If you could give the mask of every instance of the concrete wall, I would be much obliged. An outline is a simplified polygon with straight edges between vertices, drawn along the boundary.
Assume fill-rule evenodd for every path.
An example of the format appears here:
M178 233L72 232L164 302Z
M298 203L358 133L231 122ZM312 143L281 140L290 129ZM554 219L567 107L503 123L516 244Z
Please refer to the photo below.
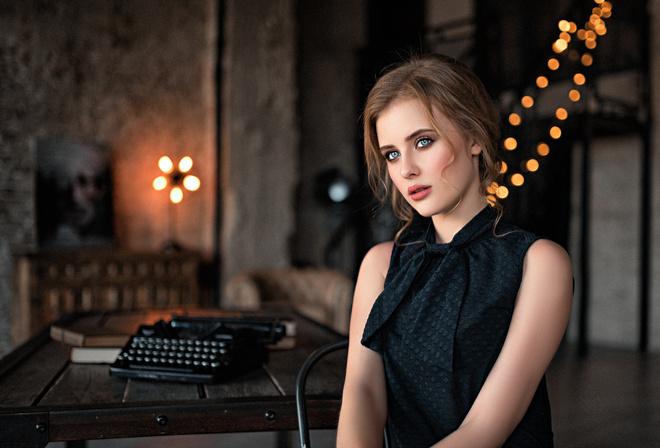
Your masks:
M657 173L660 173L660 0L649 0L649 12L651 20L650 28L651 32L651 101L652 107L651 112L653 120L652 133L652 184L652 208L651 217L652 221L651 238L651 283L650 287L651 301L651 350L660 352L660 239L657 235L660 235L660 184Z
M589 182L591 193L589 241L590 246L589 263L590 279L582 279L579 272L580 178L580 146L576 146L574 155L572 237L571 252L575 267L576 291L573 312L568 334L570 339L575 340L578 332L579 304L582 282L589 282L587 340L592 344L637 349L639 341L640 319L640 290L641 192L642 142L639 136L630 135L612 138L595 138L592 147L592 172ZM660 1L652 0L648 5L651 35L651 111L652 123L651 156L652 162L651 241L650 318L649 350L656 352L660 349L660 241L657 237L660 230L660 186L655 173L660 172L660 103L658 93L660 89L660 35L657 31L660 20ZM626 96L636 95L640 85L634 77L624 73L601 79L599 88L606 96L626 100ZM616 20L614 8L612 20Z
M221 148L222 231L221 240L221 281L225 282L234 274L243 269L284 267L290 264L291 257L290 240L294 231L294 195L299 176L298 154L299 134L296 109L298 94L296 83L296 38L295 1L262 2L257 0L226 0L225 4L224 43L222 66Z
M116 242L119 247L159 249L167 237L167 194L152 189L151 182L158 173L157 159L166 153L176 160L187 154L196 162L192 170L202 180L202 189L186 197L179 207L177 236L183 245L211 255L214 243L216 99L214 78L217 52L217 0L163 1L138 0L129 2L118 0L82 1L0 0L0 354L9 349L12 253L36 249L35 173L36 159L31 143L38 137L101 142L111 148Z

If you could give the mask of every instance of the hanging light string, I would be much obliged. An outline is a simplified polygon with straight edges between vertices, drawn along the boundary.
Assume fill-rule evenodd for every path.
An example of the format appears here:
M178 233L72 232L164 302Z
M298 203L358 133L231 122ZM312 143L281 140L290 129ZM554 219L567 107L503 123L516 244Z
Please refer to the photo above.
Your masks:
M534 144L535 153L521 162L519 170L515 170L503 161L499 171L504 177L506 185L501 185L495 182L490 186L488 199L492 202L504 199L509 196L509 187L520 187L525 183L525 174L537 172L541 166L541 160L549 155L552 142L560 139L562 135L562 126L570 116L567 109L583 100L581 89L588 82L582 70L593 65L593 57L591 53L597 46L597 38L607 33L605 20L611 17L612 5L609 1L596 0L588 21L579 30L575 23L567 20L558 21L559 36L552 44L552 55L547 62L547 70L554 72L560 68L560 58L572 62L580 62L573 75L571 85L564 101L568 102L567 107L558 107L554 114L554 124L547 130L546 139L541 139ZM550 83L548 76L541 74L536 78L534 91L521 97L518 104L522 109L521 113L511 112L507 118L509 125L514 129L520 129L524 115L530 115L541 92L549 87ZM511 152L518 150L518 142L514 135L507 135L503 141L504 150ZM580 42L584 48L582 53L575 48Z

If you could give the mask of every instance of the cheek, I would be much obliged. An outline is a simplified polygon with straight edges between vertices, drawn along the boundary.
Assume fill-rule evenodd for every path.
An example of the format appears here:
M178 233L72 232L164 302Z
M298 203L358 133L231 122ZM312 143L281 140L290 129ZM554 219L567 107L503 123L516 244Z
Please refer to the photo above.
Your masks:
M429 168L432 168L435 172L442 173L446 174L452 171L455 166L457 161L453 156L453 152L450 147L445 149L447 150L439 151L432 160L429 160Z
M387 167L389 178L395 186L399 189L402 181L403 180L396 169L393 164L388 164Z

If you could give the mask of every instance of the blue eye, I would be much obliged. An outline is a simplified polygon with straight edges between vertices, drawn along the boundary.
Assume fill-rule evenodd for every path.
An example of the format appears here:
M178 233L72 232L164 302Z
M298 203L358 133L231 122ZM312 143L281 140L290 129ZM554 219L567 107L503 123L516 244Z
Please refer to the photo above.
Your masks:
M397 158L399 157L400 153L397 151L389 151L384 154L384 157L388 162L393 161Z
M418 148L422 148L427 146L433 143L433 139L426 137L420 137L416 142L416 147Z

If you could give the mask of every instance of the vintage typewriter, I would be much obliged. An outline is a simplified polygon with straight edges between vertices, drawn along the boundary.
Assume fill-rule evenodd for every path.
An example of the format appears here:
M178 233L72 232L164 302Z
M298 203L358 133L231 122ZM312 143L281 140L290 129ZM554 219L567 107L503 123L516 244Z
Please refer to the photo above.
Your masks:
M256 317L192 317L173 315L170 322L160 321L153 325L140 327L123 348L114 363L110 365L110 375L131 378L196 383L216 383L225 381L257 368L267 361L269 347L274 345L286 337L290 323L279 319Z

